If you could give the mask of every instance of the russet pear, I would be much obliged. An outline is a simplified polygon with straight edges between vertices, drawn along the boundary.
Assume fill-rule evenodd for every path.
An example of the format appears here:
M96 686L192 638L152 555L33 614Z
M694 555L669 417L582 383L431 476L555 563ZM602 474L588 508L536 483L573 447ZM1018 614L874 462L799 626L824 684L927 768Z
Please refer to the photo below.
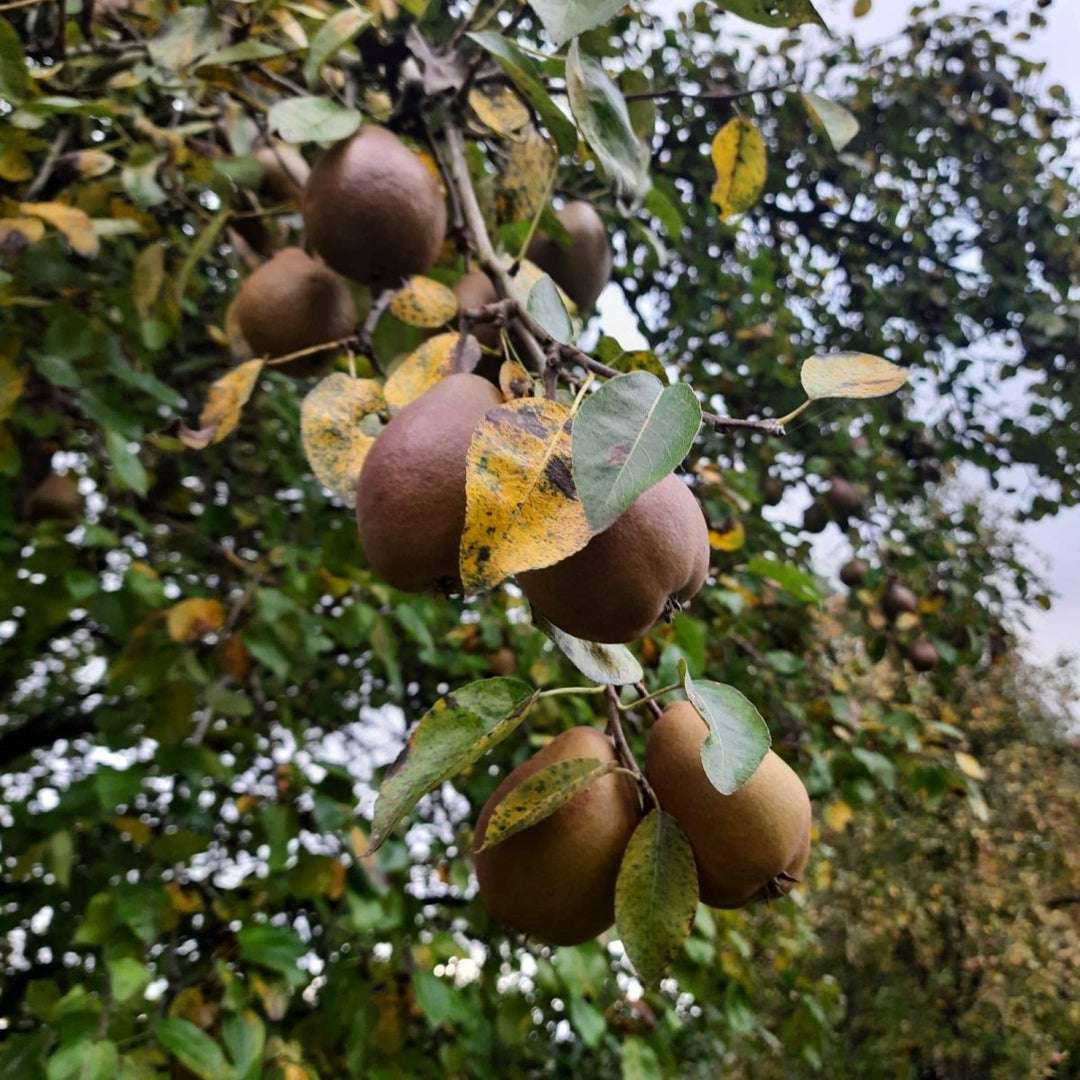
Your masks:
M570 202L555 215L570 237L570 246L563 246L542 233L535 236L527 251L527 258L552 278L574 302L580 312L587 313L593 308L600 294L611 278L613 263L612 251L603 220L591 203L583 200Z

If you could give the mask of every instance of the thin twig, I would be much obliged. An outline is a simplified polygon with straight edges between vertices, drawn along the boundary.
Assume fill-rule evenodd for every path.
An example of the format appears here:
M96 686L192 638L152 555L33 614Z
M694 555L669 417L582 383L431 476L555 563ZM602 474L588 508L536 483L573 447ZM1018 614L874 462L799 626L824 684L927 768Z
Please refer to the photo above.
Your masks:
M377 370L381 370L374 353L373 344L373 336L378 323L395 295L395 290L386 289L372 299L372 303L357 339L357 350L373 363Z
M637 92L623 95L627 102L642 100L660 100L677 97L689 100L733 101L760 93L769 93L774 91L789 89L796 84L790 81L761 87L732 90L709 89L697 91L687 91L677 87L669 87L658 90Z
M318 353L328 349L346 346L356 346L359 340L357 335L350 336L312 346L287 354L265 359L264 366L276 366L297 359Z
M10 2L0 4L0 12L17 9L47 2L55 2L55 0L10 0Z
M634 683L634 687L640 698L638 704L647 704L654 719L659 719L663 711L655 700L649 695L646 687L643 682Z
M623 729L619 703L618 692L615 687L607 686L606 691L608 718L606 733L614 742L618 758L627 769L632 772L648 798L655 807L659 804L653 789L645 777L628 743Z
M70 128L65 128L58 133L51 146L38 172L22 196L21 201L31 203L48 182L57 161L63 152L71 134Z
M746 430L757 431L770 436L781 437L785 436L786 432L784 425L781 421L773 420L753 420L724 417L709 413L703 413L702 420L706 425L719 432L737 430Z

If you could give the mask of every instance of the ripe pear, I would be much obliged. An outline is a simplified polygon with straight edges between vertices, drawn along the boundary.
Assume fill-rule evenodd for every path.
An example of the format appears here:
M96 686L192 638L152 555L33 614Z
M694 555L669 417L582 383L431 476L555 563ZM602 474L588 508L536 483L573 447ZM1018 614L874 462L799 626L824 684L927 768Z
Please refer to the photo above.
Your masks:
M837 517L844 518L857 512L861 505L861 498L857 489L853 484L842 478L834 478L826 494L826 500Z
M302 210L307 234L316 250L334 270L360 283L380 289L397 286L407 276L424 273L436 262L446 230L446 211L440 187L430 169L389 130L370 123L326 151L314 164L303 193Z
M748 781L732 795L722 795L708 780L699 755L709 728L691 704L683 701L668 706L649 734L644 772L663 809L674 817L688 836L697 864L701 902L716 908L738 908L752 901L786 894L801 876L810 855L811 806L805 787L791 768L771 749Z
M69 523L73 523L83 518L84 508L83 498L79 492L76 478L69 474L50 473L26 495L23 505L23 516L30 521L54 520Z
M582 314L590 311L611 277L613 262L612 252L603 220L590 202L580 200L569 203L555 215L570 236L571 242L567 248L543 234L537 234L528 247L527 258L549 275L571 298Z
M255 156L264 169L260 188L272 199L280 202L299 201L310 174L310 166L297 149L289 144L275 142L256 151Z
M478 269L473 269L452 286L452 290L457 298L459 309L464 310L480 308L497 301L499 297L493 283L486 273ZM485 350L501 350L500 330L493 322L474 324L471 331Z
M869 563L864 559L853 558L844 564L839 571L839 576L842 583L850 588L860 588L865 581L870 571Z
M892 581L886 587L881 598L881 609L890 620L894 620L902 614L908 613L915 614L918 610L918 600L914 592L897 581Z
M342 279L298 248L285 248L245 280L232 306L232 316L254 355L280 356L349 336L355 331L357 316L351 293ZM336 350L329 349L276 366L277 370L290 375L309 375L324 370Z
M763 503L770 506L778 505L782 501L784 493L784 485L778 477L771 473L767 472L761 474L759 482L759 490L761 494Z
M814 534L821 533L827 527L829 518L828 514L820 502L814 501L804 512L802 527L804 531Z
M460 589L459 550L465 517L466 457L474 430L482 415L504 400L493 383L472 374L451 374L399 411L377 438L363 464L357 486L357 520L362 545L374 570L394 587L411 593Z
M556 945L580 944L597 936L613 924L615 887L623 853L642 815L634 782L625 774L611 773L601 777L545 819L474 856L480 897L490 914L506 925ZM611 741L596 728L583 726L564 731L505 778L486 802L476 823L476 848L482 846L488 823L496 807L510 792L545 766L575 758L594 758L605 763L616 759Z
M907 659L918 672L926 672L934 669L938 664L940 659L937 649L925 635L921 635L909 644L907 651Z
M710 549L707 523L693 494L677 475L671 474L643 493L608 529L594 536L581 551L550 567L517 574L517 581L534 609L565 632L584 640L609 643L633 641L645 635L660 618L689 601L700 589L708 573Z

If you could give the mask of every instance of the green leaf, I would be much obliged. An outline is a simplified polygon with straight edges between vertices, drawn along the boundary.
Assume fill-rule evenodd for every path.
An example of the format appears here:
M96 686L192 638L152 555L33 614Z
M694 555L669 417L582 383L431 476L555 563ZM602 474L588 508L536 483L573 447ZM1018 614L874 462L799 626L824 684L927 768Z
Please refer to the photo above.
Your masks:
M237 1080L258 1080L262 1075L262 1062L266 1038L265 1024L255 1012L249 1009L243 1012L231 1015L222 1023L222 1038L234 1065Z
M804 603L819 603L823 600L824 594L815 578L811 575L794 567L766 557L757 557L747 562L746 571L751 575L773 581L792 596Z
M858 133L859 127L858 121L846 108L816 94L800 90L799 97L810 118L824 130L834 149L839 153Z
M493 678L472 683L440 698L419 722L401 756L384 779L376 803L370 843L372 851L376 850L421 797L477 760L516 728L535 698L535 692L524 682L511 678Z
M600 1046L608 1029L607 1021L602 1011L586 999L574 996L569 1001L569 1017L571 1025L589 1050L595 1050Z
M577 132L574 125L554 102L543 85L542 77L534 61L499 33L493 32L479 32L466 35L492 56L526 99L549 130L562 154L572 154L577 147Z
M586 141L614 186L617 195L634 204L641 199L648 188L648 152L635 132L622 94L597 60L580 54L579 43L576 39L569 51L566 64L566 86L571 110Z
M116 478L121 486L142 496L146 496L149 480L146 470L139 459L137 451L132 451L131 446L125 437L115 430L107 429L105 433L105 445L115 471Z
M284 55L285 50L265 42L254 40L248 40L211 53L198 61L197 68L259 62Z
M228 1064L221 1048L212 1038L191 1022L183 1019L165 1019L158 1022L155 1031L157 1041L174 1055L182 1065L204 1080L231 1080L236 1075Z
M224 35L220 24L209 7L184 6L166 21L147 45L147 50L154 65L168 73L178 72L188 67L200 58L224 46Z
M574 336L574 329L571 317L554 282L549 275L543 274L530 291L526 306L527 313L538 323L557 341L563 343L570 343Z
M664 1072L655 1051L642 1037L635 1036L626 1040L622 1045L621 1064L621 1080L664 1080Z
M144 989L150 982L153 976L149 969L142 963L132 957L122 957L108 964L112 995L115 1001L124 1002Z
M512 790L498 803L489 820L478 851L484 851L548 817L589 786L600 777L616 770L619 766L617 761L601 762L597 759L574 758L558 761L541 769Z
M654 809L639 823L625 851L617 879L615 905L617 931L629 958L646 986L655 987L689 935L698 905L698 878L693 852L685 834L673 817L659 809Z
M355 8L346 8L333 15L319 30L310 43L308 56L304 66L304 77L308 86L313 88L319 77L323 65L332 58L374 20L372 11Z
M768 727L755 706L734 687L706 680L692 681L684 661L679 661L679 674L687 696L709 727L709 734L701 748L702 764L711 784L724 795L731 795L751 777L769 750L771 737Z
M658 186L653 186L645 197L643 207L657 219L670 240L676 241L681 238L684 227L683 219L680 211L667 195Z
M639 682L645 677L640 664L625 645L588 642L571 635L550 623L542 616L534 612L534 625L550 638L582 675L593 682L605 685L625 685Z
M625 6L624 0L530 0L530 4L536 13L555 46L559 47L571 38L602 25L608 21Z
M303 96L281 99L269 110L267 121L270 129L277 132L284 141L292 143L315 142L336 142L353 134L360 126L362 117L358 111L348 109L327 98L314 96Z
M687 454L700 428L702 411L692 388L684 383L666 387L654 375L639 371L613 378L581 403L572 428L573 478L591 530L598 534L616 521L641 494L669 475Z
M0 18L0 97L15 105L22 104L29 87L29 78L23 46L19 35L7 19Z
M792 27L811 22L826 28L825 22L815 8L811 0L724 0L721 5L724 10L757 24L774 28Z
M260 924L244 927L237 935L241 958L283 974L292 986L301 985L307 980L307 975L298 969L297 962L307 949L293 928Z
M413 985L415 992L417 1005L433 1026L438 1027L447 1024L457 1026L467 1023L470 1019L470 1010L466 1001L453 985L428 972L418 971L413 974Z

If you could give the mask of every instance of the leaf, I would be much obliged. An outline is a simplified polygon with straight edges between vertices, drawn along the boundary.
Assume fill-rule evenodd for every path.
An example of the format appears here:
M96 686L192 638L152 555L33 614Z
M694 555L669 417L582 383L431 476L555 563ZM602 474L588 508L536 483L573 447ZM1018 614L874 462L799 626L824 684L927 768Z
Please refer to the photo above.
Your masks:
M43 222L36 218L21 217L17 218L0 218L0 243L4 242L12 233L18 233L31 243L38 243L45 236L45 227Z
M18 33L6 18L0 18L0 97L15 105L22 104L30 84L25 55L21 39Z
M147 45L147 50L154 65L166 72L178 72L190 66L195 60L222 47L225 41L221 26L210 8L186 6L181 8L164 23Z
M430 329L442 326L455 316L458 309L457 297L451 289L439 282L427 277L417 275L410 278L406 286L394 295L388 307L389 312L400 321L411 326Z
M531 123L531 113L515 91L506 85L490 88L472 88L468 96L468 103L482 124L498 135L509 138L513 138Z
M568 53L566 65L567 94L571 110L581 132L615 189L617 195L635 204L643 197L648 185L648 153L635 132L622 94L597 60L580 54L579 41L575 39Z
M151 307L158 298L165 279L165 245L160 243L151 243L141 250L135 260L132 274L131 289L132 302L141 318L147 318Z
M351 136L361 125L361 116L359 112L345 108L328 98L316 96L299 96L279 100L270 108L267 118L268 127L277 133L284 141L292 143L317 142L331 143Z
M555 340L565 344L571 342L574 336L574 325L571 317L556 285L549 275L545 274L530 289L526 305L527 312Z
M197 62L196 69L214 66L222 67L250 63L260 63L284 55L285 50L267 42L249 39L205 55Z
M503 221L530 221L546 203L558 163L558 157L554 149L535 129L530 128L525 138L512 144L497 181L496 210Z
M462 537L460 563L462 581L467 591L489 589L516 572L550 566L584 548L592 534L574 486L571 459L571 418L568 408L548 399L517 399L487 411L474 432L467 457L465 526Z
M625 0L530 0L530 4L557 48L573 37L604 24L625 6Z
M976 758L971 754L961 751L956 751L954 755L957 765L963 774L972 779L978 781L984 781L986 778L986 772Z
M432 337L398 365L387 380L384 390L386 399L392 410L396 411L416 399L447 375L460 371L471 371L480 359L479 345L474 337L468 336L458 349L460 336L455 330Z
M622 1046L620 1080L664 1080L664 1072L656 1052L645 1039L639 1036L633 1036L625 1040Z
M88 258L95 258L99 252L100 242L89 216L78 208L55 202L45 203L23 203L18 206L21 213L41 218L62 233L76 253Z
M182 1065L203 1080L230 1080L235 1075L227 1062L221 1047L208 1035L188 1020L176 1018L161 1019L154 1028L157 1041L177 1058Z
M319 482L352 509L355 505L357 479L367 455L377 434L363 427L365 419L383 410L386 405L382 389L375 380L354 378L344 372L335 372L320 381L305 397L301 406L300 428L302 444L309 464Z
M645 677L641 665L625 645L588 642L569 634L552 624L541 615L534 612L534 625L550 638L582 675L595 683L606 685L625 685L639 682Z
M871 10L872 4L872 0L855 0L853 11L854 18L861 18L867 15Z
M578 138L575 126L555 103L544 87L542 74L534 61L497 31L468 33L468 38L492 56L528 102L554 138L560 153L569 155L576 149Z
M133 450L132 445L121 432L110 428L105 430L105 447L120 486L135 492L141 496L145 496L149 486L149 476L138 456L138 446Z
M888 395L896 391L908 381L908 371L882 358L869 354L850 352L842 352L824 356L816 355L804 361L800 374L802 385L811 400L830 398L864 399Z
M839 153L858 134L859 124L853 115L844 107L816 94L800 90L800 99L810 118L824 130L834 149Z
M256 1080L263 1075L261 1067L264 1053L266 1038L265 1024L253 1009L247 1009L242 1013L236 1013L226 1018L222 1024L222 1037L236 1070L237 1080Z
M241 958L282 974L291 986L301 985L307 981L307 975L296 966L300 958L307 952L307 948L294 929L287 926L276 926L265 924L247 925L238 932L237 937Z
M620 767L617 761L602 762L597 759L574 758L558 761L539 770L512 790L498 803L489 820L478 852L487 850L523 830L547 818L602 776L612 772Z
M215 599L191 598L175 604L167 613L166 624L169 636L174 642L195 642L221 628L225 621L225 612L222 603Z
M421 797L472 764L511 733L519 724L535 698L535 692L524 682L511 678L494 678L471 683L440 698L421 719L409 739L404 752L383 780L375 806L370 851L376 850Z
M755 204L765 184L767 169L765 144L757 127L749 120L737 117L725 124L715 136L712 145L712 160L717 172L717 179L712 190L711 199L719 208L721 221L726 221L732 216L748 209Z
M732 686L706 680L692 681L684 660L679 659L679 675L688 698L709 727L709 734L701 748L701 760L710 783L722 794L731 795L751 777L769 750L771 737L768 727L753 704Z
M142 963L132 957L122 957L108 963L108 967L112 996L115 1001L122 1003L141 991L149 984L153 976L150 970Z
M5 355L0 355L0 421L5 420L11 416L15 405L24 392L28 376L28 369L16 367L13 359Z
M813 576L797 568L766 557L756 557L748 562L746 566L747 573L773 581L792 596L804 603L820 603L824 597L822 590Z
M742 18L760 25L775 28L792 27L811 22L826 28L825 22L815 8L811 0L723 0L722 5L723 9Z
M76 169L82 179L95 179L110 172L116 166L116 160L111 154L97 150L81 150L65 156L63 160Z
M639 823L624 853L616 884L615 905L616 927L627 954L645 985L652 988L657 986L666 969L678 953L692 928L698 905L698 878L693 852L685 834L674 818L660 809L654 809Z
M591 530L597 534L613 524L643 492L665 478L687 455L700 428L702 411L692 388L684 383L666 387L654 376L646 372L633 372L610 379L581 403L573 428L573 477Z
M829 805L824 811L822 816L825 824L830 830L843 833L854 818L854 813L850 805L841 799Z
M211 385L205 406L200 416L200 430L193 430L181 425L179 432L180 439L188 448L199 449L220 442L230 434L238 424L243 407L251 396L263 367L264 361L258 358L239 365Z
M534 391L533 379L529 372L516 360L505 360L501 365L499 371L499 387L506 401L532 396Z
M373 11L354 8L346 8L333 15L319 30L311 41L307 58L304 67L304 78L308 86L313 88L319 77L322 67L373 21L374 15Z
M739 520L729 519L723 526L709 529L709 544L712 549L724 552L734 552L742 549L746 541L746 534L744 526Z

